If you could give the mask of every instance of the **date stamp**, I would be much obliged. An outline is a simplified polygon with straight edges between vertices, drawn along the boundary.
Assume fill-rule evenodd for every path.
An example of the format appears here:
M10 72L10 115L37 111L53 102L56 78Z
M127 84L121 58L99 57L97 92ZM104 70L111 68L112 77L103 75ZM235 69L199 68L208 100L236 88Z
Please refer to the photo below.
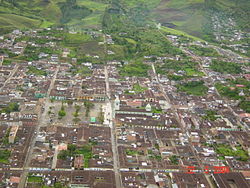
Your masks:
M205 166L203 170L202 170L205 174L212 173L217 174L228 173L230 172L230 168L227 166ZM184 170L185 173L190 174L194 174L196 173L201 171L197 170L195 166L186 166Z

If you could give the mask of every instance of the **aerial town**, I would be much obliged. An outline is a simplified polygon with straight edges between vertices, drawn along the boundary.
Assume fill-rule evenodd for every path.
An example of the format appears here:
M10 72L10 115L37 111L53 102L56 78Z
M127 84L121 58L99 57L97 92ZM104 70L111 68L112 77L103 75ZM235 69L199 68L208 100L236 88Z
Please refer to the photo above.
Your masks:
M137 62L128 62L124 45L130 45L131 49L135 40L129 38L127 33L120 33L116 36L106 34L97 30L87 30L82 33L67 31L62 28L49 28L45 29L17 30L0 37L0 187L19 188L50 188L89 188L181 188L192 187L206 188L213 187L226 188L231 187L250 188L250 59L233 51L180 35L176 35L165 32L158 32L162 37L162 46L154 45L151 50L144 42L140 48ZM174 52L164 56L160 48L165 45L170 45ZM146 33L141 39L151 36ZM140 53L146 49L150 53ZM181 50L175 53L176 49Z

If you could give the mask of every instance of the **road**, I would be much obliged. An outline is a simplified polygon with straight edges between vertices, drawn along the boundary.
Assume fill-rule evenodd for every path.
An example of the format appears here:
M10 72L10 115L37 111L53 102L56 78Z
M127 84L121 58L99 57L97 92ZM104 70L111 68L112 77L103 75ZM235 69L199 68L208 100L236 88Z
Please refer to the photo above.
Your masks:
M14 75L18 69L19 67L20 66L16 64L14 68L11 72L9 76L6 81L5 81L3 85L0 89L1 92L2 90L11 79Z
M175 115L175 117L178 122L182 127L182 133L185 135L187 132L187 130L185 125L178 115L178 114L177 110L173 105L171 109ZM171 104L171 102L166 93L161 83L160 82L155 70L154 64L152 64L152 69L154 73L155 79L156 79L161 90L161 91L168 102ZM195 150L193 146L193 145L190 144L190 147L194 154L196 158L200 168L203 169L204 169L204 166L200 158L196 153L194 150ZM175 149L178 154L178 151L175 146Z
M106 91L106 93L108 97L106 108L104 115L105 122L103 124L108 123L111 130L111 139L113 158L113 170L114 168L116 187L118 188L122 188L121 176L120 171L119 162L119 158L117 144L116 132L115 125L113 121L114 115L111 99L111 97L109 85L109 79L107 67L105 65L105 70L104 68L105 73Z
M201 70L205 75L206 76L208 76L208 73L204 68L201 62L204 60L201 57L197 56L191 52L183 48L181 48L183 52L192 57L198 64ZM205 167L204 166L202 161L198 155L196 153L193 145L191 144L189 144L189 145L191 149L194 154L200 168L201 168L201 172L204 172ZM177 120L182 126L182 133L185 134L187 132L185 124L181 121L179 115L178 117L177 109L173 108L171 109L173 110ZM159 81L158 77L155 71L154 65L152 63L152 68L157 78L155 79L157 80L162 91L165 97L168 101L170 103L168 96L166 95L162 85ZM211 187L214 187L212 182L209 177L209 174L205 174L205 177ZM167 37L158 29L159 33L163 36L163 38L169 41ZM217 94L220 96L217 90L215 89ZM220 49L217 47L216 49L219 51ZM211 81L213 84L214 87L214 84L211 79ZM229 109L233 110L230 108L229 108ZM213 47L215 48L214 45Z
M60 66L58 65L55 72L51 82L50 85L50 86L47 92L47 97L46 97L43 105L44 109L43 113L39 116L39 118L37 126L35 128L34 133L38 133L33 135L31 141L30 146L28 150L24 164L24 170L21 176L20 182L18 186L18 188L23 188L25 187L25 183L28 175L29 170L29 166L32 159L32 156L34 148L36 141L36 137L39 132L40 128L48 123L49 120L45 117L48 113L50 104L49 95L54 85L56 78L58 72L60 68Z

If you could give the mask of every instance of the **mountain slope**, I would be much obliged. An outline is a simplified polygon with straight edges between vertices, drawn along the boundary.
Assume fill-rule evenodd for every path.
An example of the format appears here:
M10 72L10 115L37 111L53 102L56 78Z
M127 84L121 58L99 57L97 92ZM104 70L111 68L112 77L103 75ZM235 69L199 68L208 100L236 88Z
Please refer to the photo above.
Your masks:
M212 37L213 28L214 20L211 19L215 16L219 18L219 22L223 21L224 17L233 19L235 23L235 28L241 29L244 31L249 31L250 29L249 16L250 18L250 1L246 0L189 0L185 1L179 0L162 0L158 6L153 12L153 17L159 22L163 25L169 27L187 32L192 35L193 35L207 39L211 39Z
M215 38L225 38L225 36L216 36L216 33L225 33L229 38L235 34L230 30L245 31L250 31L250 24L249 20L250 14L250 0L160 0L73 0L1 0L0 11L0 34L13 30L15 28L22 28L47 27L52 25L59 26L65 26L73 30L80 30L86 28L96 28L100 29L104 26L113 24L115 30L123 26L123 22L130 22L130 24L140 25L151 24L154 22L159 23L164 26L183 31L191 35L199 37L213 42ZM116 22L117 17L124 19L120 23ZM218 30L217 26L225 28L226 32L223 30ZM226 25L232 20L232 25ZM111 20L106 18L112 16Z
M96 27L101 26L102 16L107 5L104 1L100 0L95 1L87 0L1 0L0 11L0 33L5 33L10 31L16 28L20 28L24 29L27 28L48 27L53 25L60 26L66 26L75 29L81 29L85 27Z

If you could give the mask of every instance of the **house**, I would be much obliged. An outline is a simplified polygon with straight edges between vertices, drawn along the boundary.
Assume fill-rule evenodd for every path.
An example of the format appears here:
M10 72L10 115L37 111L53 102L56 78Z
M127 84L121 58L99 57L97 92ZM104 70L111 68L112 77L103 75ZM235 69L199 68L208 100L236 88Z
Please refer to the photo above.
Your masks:
M230 173L226 173L212 174L212 177L216 184L218 188L221 188L236 187L246 188L250 187L250 185L245 178L242 173L238 172L232 172Z
M82 169L84 166L84 157L82 154L80 155L75 156L74 162L74 166L75 170L80 169Z

